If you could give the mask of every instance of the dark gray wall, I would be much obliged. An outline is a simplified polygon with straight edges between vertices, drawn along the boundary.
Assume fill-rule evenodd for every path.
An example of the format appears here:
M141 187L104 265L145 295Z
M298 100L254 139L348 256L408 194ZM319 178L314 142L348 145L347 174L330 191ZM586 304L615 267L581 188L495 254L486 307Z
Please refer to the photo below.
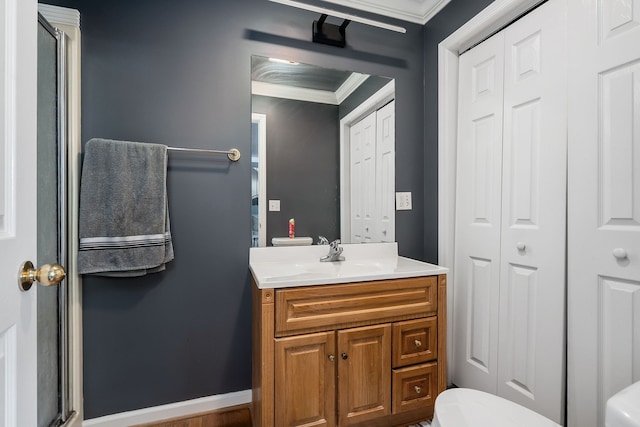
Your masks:
M492 2L491 0L453 0L424 26L424 115L423 119L424 129L424 207L424 259L429 262L437 263L438 259L438 118L438 44Z
M244 156L239 162L173 153L169 159L168 191L175 257L165 272L135 279L85 278L83 286L84 369L84 406L86 418L251 388L251 310L248 253L250 242L250 59L252 54L285 58L312 64L396 78L396 186L399 191L413 191L413 210L398 212L396 236L401 254L422 260L424 251L424 155L423 98L424 36L422 26L385 19L408 28L404 35L353 23L347 29L347 48L341 49L311 43L311 23L318 15L263 0L222 1L200 0L49 0L54 4L79 9L82 22L82 140L98 137L162 143L174 146L221 149L238 147Z
M340 104L339 111L339 116L341 120L343 118L391 81L388 78L379 76L371 76L364 82Z
M267 212L267 245L271 246L272 237L288 237L288 220L295 217L295 231L297 236L312 237L315 242L320 234L331 240L340 238L339 177L339 129L338 106L332 105L260 96L253 96L252 112L267 114L266 134L267 146L267 199L276 199L281 201L281 211Z

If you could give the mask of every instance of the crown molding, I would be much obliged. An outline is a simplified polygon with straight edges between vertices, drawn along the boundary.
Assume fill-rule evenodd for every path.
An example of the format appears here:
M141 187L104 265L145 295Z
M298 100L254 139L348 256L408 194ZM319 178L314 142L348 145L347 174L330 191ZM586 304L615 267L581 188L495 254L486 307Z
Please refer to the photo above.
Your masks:
M288 99L335 105L339 105L367 79L369 75L357 73L352 73L336 91L336 92L305 88L255 81L251 82L252 90L251 94Z
M418 2L402 1L385 2L387 4L374 4L373 2L364 0L324 0L324 1L380 15L423 25L427 22L451 1L449 0L435 0Z

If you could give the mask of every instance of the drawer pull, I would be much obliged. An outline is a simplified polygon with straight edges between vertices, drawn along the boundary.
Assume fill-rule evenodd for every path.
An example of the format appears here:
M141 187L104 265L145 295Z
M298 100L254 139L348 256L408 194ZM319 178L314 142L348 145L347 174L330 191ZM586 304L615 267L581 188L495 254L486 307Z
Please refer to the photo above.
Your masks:
M342 353L341 357L342 357L343 360L347 360L348 359L348 355L346 353Z
M422 346L422 342L419 340L415 340L414 342L416 347L420 347Z
M334 354L333 356L332 354L328 356L329 361L333 362L335 359Z
M422 388L418 386L415 386L414 389L416 392L416 393L420 394L422 390Z

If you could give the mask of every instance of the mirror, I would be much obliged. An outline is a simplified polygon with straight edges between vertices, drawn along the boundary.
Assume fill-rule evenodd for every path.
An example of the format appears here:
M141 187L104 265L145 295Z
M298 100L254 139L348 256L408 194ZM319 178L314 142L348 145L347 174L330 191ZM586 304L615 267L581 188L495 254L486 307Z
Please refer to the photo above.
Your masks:
M327 68L280 59L252 56L252 205L252 246L271 246L274 238L288 238L290 218L295 220L295 237L312 237L314 244L320 235L330 240L339 239L344 243L394 242L395 235L395 82L389 78ZM304 239L278 239L286 244L302 243Z

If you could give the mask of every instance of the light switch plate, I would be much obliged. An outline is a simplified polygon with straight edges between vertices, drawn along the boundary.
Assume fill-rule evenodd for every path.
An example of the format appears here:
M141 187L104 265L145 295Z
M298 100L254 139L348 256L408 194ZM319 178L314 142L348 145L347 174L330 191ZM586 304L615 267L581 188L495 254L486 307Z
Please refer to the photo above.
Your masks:
M411 192L396 192L396 210L412 210L412 205Z
M269 200L269 211L280 211L280 200Z

